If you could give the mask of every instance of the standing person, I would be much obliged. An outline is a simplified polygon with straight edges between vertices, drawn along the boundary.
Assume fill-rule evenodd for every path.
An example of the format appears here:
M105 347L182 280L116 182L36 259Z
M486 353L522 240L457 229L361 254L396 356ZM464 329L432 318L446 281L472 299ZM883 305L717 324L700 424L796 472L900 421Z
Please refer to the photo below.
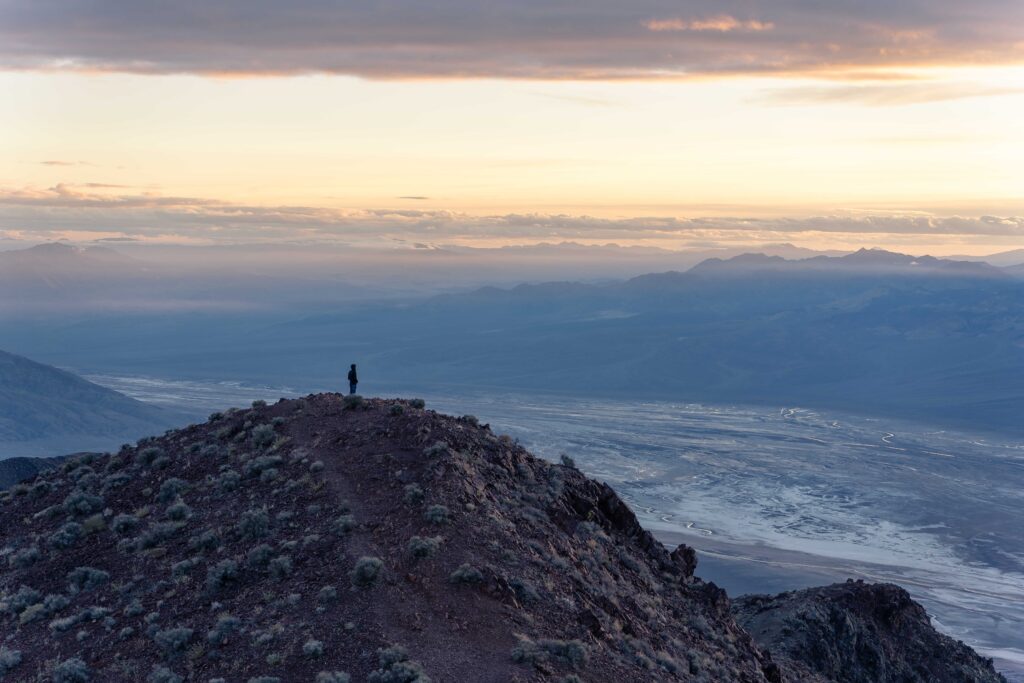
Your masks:
M354 395L356 393L358 381L356 366L356 364L351 364L350 372L349 370L348 374L348 378L350 386L350 394Z

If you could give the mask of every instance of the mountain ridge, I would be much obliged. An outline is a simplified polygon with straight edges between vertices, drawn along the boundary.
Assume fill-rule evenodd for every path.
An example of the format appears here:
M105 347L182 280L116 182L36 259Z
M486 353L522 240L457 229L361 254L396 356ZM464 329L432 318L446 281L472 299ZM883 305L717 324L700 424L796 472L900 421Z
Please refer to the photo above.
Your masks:
M208 422L148 438L113 455L83 455L0 496L0 617L8 632L0 644L0 662L17 679L76 673L61 680L237 681L338 683L353 680L373 683L670 681L823 683L829 679L778 663L737 624L727 594L695 576L696 554L685 545L670 551L658 543L611 488L581 474L567 456L560 465L541 460L469 416L454 418L426 410L422 401L385 400L324 394L216 414ZM972 654L981 683L1002 681L985 661ZM888 643L893 660L904 656L897 643Z

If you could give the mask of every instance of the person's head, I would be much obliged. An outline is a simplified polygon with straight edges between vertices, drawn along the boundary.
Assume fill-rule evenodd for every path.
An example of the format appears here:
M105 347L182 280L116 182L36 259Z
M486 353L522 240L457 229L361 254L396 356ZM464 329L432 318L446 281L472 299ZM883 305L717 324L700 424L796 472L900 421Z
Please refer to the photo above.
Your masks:
M356 369L356 364L351 364L351 369Z

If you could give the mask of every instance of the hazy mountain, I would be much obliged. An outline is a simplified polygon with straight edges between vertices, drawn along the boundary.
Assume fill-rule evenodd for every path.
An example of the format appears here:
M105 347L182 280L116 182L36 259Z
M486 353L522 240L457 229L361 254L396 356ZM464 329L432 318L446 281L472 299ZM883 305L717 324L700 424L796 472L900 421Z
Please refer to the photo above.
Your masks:
M0 460L0 490L8 488L22 481L36 476L41 472L54 468L64 461L65 457L13 457Z
M415 301L248 313L94 317L70 322L53 320L0 327L0 343L12 349L29 349L48 362L110 374L120 373L192 379L225 379L313 389L336 386L349 362L359 362L367 389L375 393L409 387L560 392L566 394L734 403L786 404L886 414L978 429L1024 433L1020 415L1024 407L1024 282L988 265L868 251L841 257L817 257L794 261L758 255L707 263L688 272L664 272L606 284L560 282L491 288Z
M984 261L998 267L1004 267L1024 264L1024 249L1016 249L983 256L960 255L948 257L955 260L976 261Z
M956 673L969 673L977 683L1002 682L989 661L935 633L925 617L904 623L901 613L856 611L845 585L833 586L816 603L836 617L824 625L814 622L817 651L786 650L786 659L775 663L736 622L726 592L696 577L697 555L683 544L668 552L610 487L587 478L566 459L560 466L535 458L509 437L498 437L471 417L449 418L423 409L422 402L356 400L332 393L231 412L111 455L82 457L0 496L0 620L7 634L0 649L1 671L20 680L231 680L340 683L351 680L384 683L548 681L718 681L734 683L818 683L868 680L835 674L827 656L837 651L861 669L870 665L911 675L871 680L952 682ZM847 623L854 623L866 636L851 647ZM917 641L935 645L925 654L915 647ZM790 630L802 630L799 616L791 619ZM912 602L900 611L924 613Z
M58 455L84 449L113 449L122 443L165 428L181 417L129 398L116 392L94 384L72 374L16 355L0 351L0 457L32 455Z

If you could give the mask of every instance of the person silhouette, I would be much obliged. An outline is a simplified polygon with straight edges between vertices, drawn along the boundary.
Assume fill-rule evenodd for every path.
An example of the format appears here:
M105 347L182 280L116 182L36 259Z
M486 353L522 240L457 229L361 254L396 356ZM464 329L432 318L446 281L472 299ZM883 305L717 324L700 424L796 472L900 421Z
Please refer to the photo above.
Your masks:
M356 393L358 381L356 366L356 364L351 364L350 370L347 377L350 385L350 394L354 395Z

